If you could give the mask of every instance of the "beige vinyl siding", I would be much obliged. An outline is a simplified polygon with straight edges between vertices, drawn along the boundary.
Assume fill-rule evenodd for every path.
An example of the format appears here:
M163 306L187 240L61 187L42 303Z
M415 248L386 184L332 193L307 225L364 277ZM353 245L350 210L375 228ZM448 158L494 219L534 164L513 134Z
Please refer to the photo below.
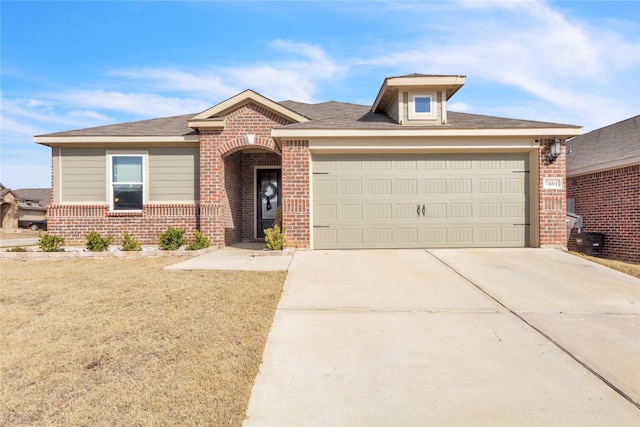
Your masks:
M148 186L149 202L153 203L160 202L196 202L199 198L199 150L197 146L187 147L162 147L149 149L149 181Z
M394 121L398 122L400 121L399 112L399 103L397 99L397 98L392 102L390 103L388 112L387 113Z
M95 203L104 204L107 200L106 190L107 184L107 174L104 148L70 148L64 147L60 149L60 171L59 190L60 204L70 203L74 204L85 203L93 204Z
M59 193L59 203L82 204L108 204L107 192L109 176L107 153L114 154L148 153L146 180L145 181L147 198L146 203L193 203L199 199L199 151L197 145L182 147L157 147L153 148L137 147L129 147L125 149L109 148L91 148L85 147L61 148L59 159L60 171L55 170L59 175L59 181L56 176L56 184L60 187L56 191L56 197Z

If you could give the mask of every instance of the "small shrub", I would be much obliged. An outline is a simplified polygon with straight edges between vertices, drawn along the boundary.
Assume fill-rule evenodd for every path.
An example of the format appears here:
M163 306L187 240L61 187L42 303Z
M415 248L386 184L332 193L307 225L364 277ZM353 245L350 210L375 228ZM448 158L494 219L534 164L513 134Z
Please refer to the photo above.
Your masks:
M206 248L210 246L210 243L207 237L203 235L200 231L196 230L195 233L195 240L187 246L187 250L198 250Z
M86 244L86 248L93 252L99 252L106 251L111 243L113 242L113 238L110 236L103 237L98 233L92 230L86 237L87 242Z
M185 244L186 242L183 236L186 230L182 229L177 229L171 226L169 226L167 230L163 232L159 235L160 245L161 248L167 250L178 250L181 246Z
M27 249L23 247L12 247L14 248L7 249L6 252L27 252Z
M265 247L272 250L282 250L285 246L285 229L281 230L279 226L276 224L269 229L264 229L265 237Z
M125 232L124 231L122 241L123 251L141 251L142 249L142 245L132 237L129 233Z
M39 239L38 244L39 248L45 252L57 252L61 251L61 246L64 245L64 238L58 236L47 234L46 233Z

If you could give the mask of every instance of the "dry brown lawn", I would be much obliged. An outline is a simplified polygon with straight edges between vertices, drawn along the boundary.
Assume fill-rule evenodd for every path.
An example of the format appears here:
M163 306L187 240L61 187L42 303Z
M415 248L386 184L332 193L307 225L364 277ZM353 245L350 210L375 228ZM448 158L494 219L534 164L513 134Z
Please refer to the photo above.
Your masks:
M221 272L217 271L164 271L163 267L178 260L165 258L28 261L0 260L0 381L1 425L241 425L286 273Z
M635 277L640 278L640 264L625 263L620 261L612 260L596 257L588 256L581 253L575 252L569 252L572 254L588 260L608 267L619 271Z

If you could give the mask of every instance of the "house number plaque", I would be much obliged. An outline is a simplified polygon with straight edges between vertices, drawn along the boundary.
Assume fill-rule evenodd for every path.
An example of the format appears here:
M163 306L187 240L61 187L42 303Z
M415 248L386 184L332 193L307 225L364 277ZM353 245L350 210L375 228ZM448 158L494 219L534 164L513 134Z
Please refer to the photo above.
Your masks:
M563 187L562 178L543 178L543 189L559 190L563 189Z

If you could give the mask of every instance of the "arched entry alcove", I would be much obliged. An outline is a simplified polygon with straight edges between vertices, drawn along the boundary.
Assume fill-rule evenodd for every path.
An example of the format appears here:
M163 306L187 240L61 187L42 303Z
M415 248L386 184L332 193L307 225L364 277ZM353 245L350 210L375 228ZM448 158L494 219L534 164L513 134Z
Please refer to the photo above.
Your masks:
M273 225L276 211L281 202L280 191L281 156L276 145L269 138L260 138L260 145L254 139L254 144L240 144L236 141L222 145L229 149L221 154L224 162L224 190L223 205L225 245L243 242L260 241L264 236L262 230Z

